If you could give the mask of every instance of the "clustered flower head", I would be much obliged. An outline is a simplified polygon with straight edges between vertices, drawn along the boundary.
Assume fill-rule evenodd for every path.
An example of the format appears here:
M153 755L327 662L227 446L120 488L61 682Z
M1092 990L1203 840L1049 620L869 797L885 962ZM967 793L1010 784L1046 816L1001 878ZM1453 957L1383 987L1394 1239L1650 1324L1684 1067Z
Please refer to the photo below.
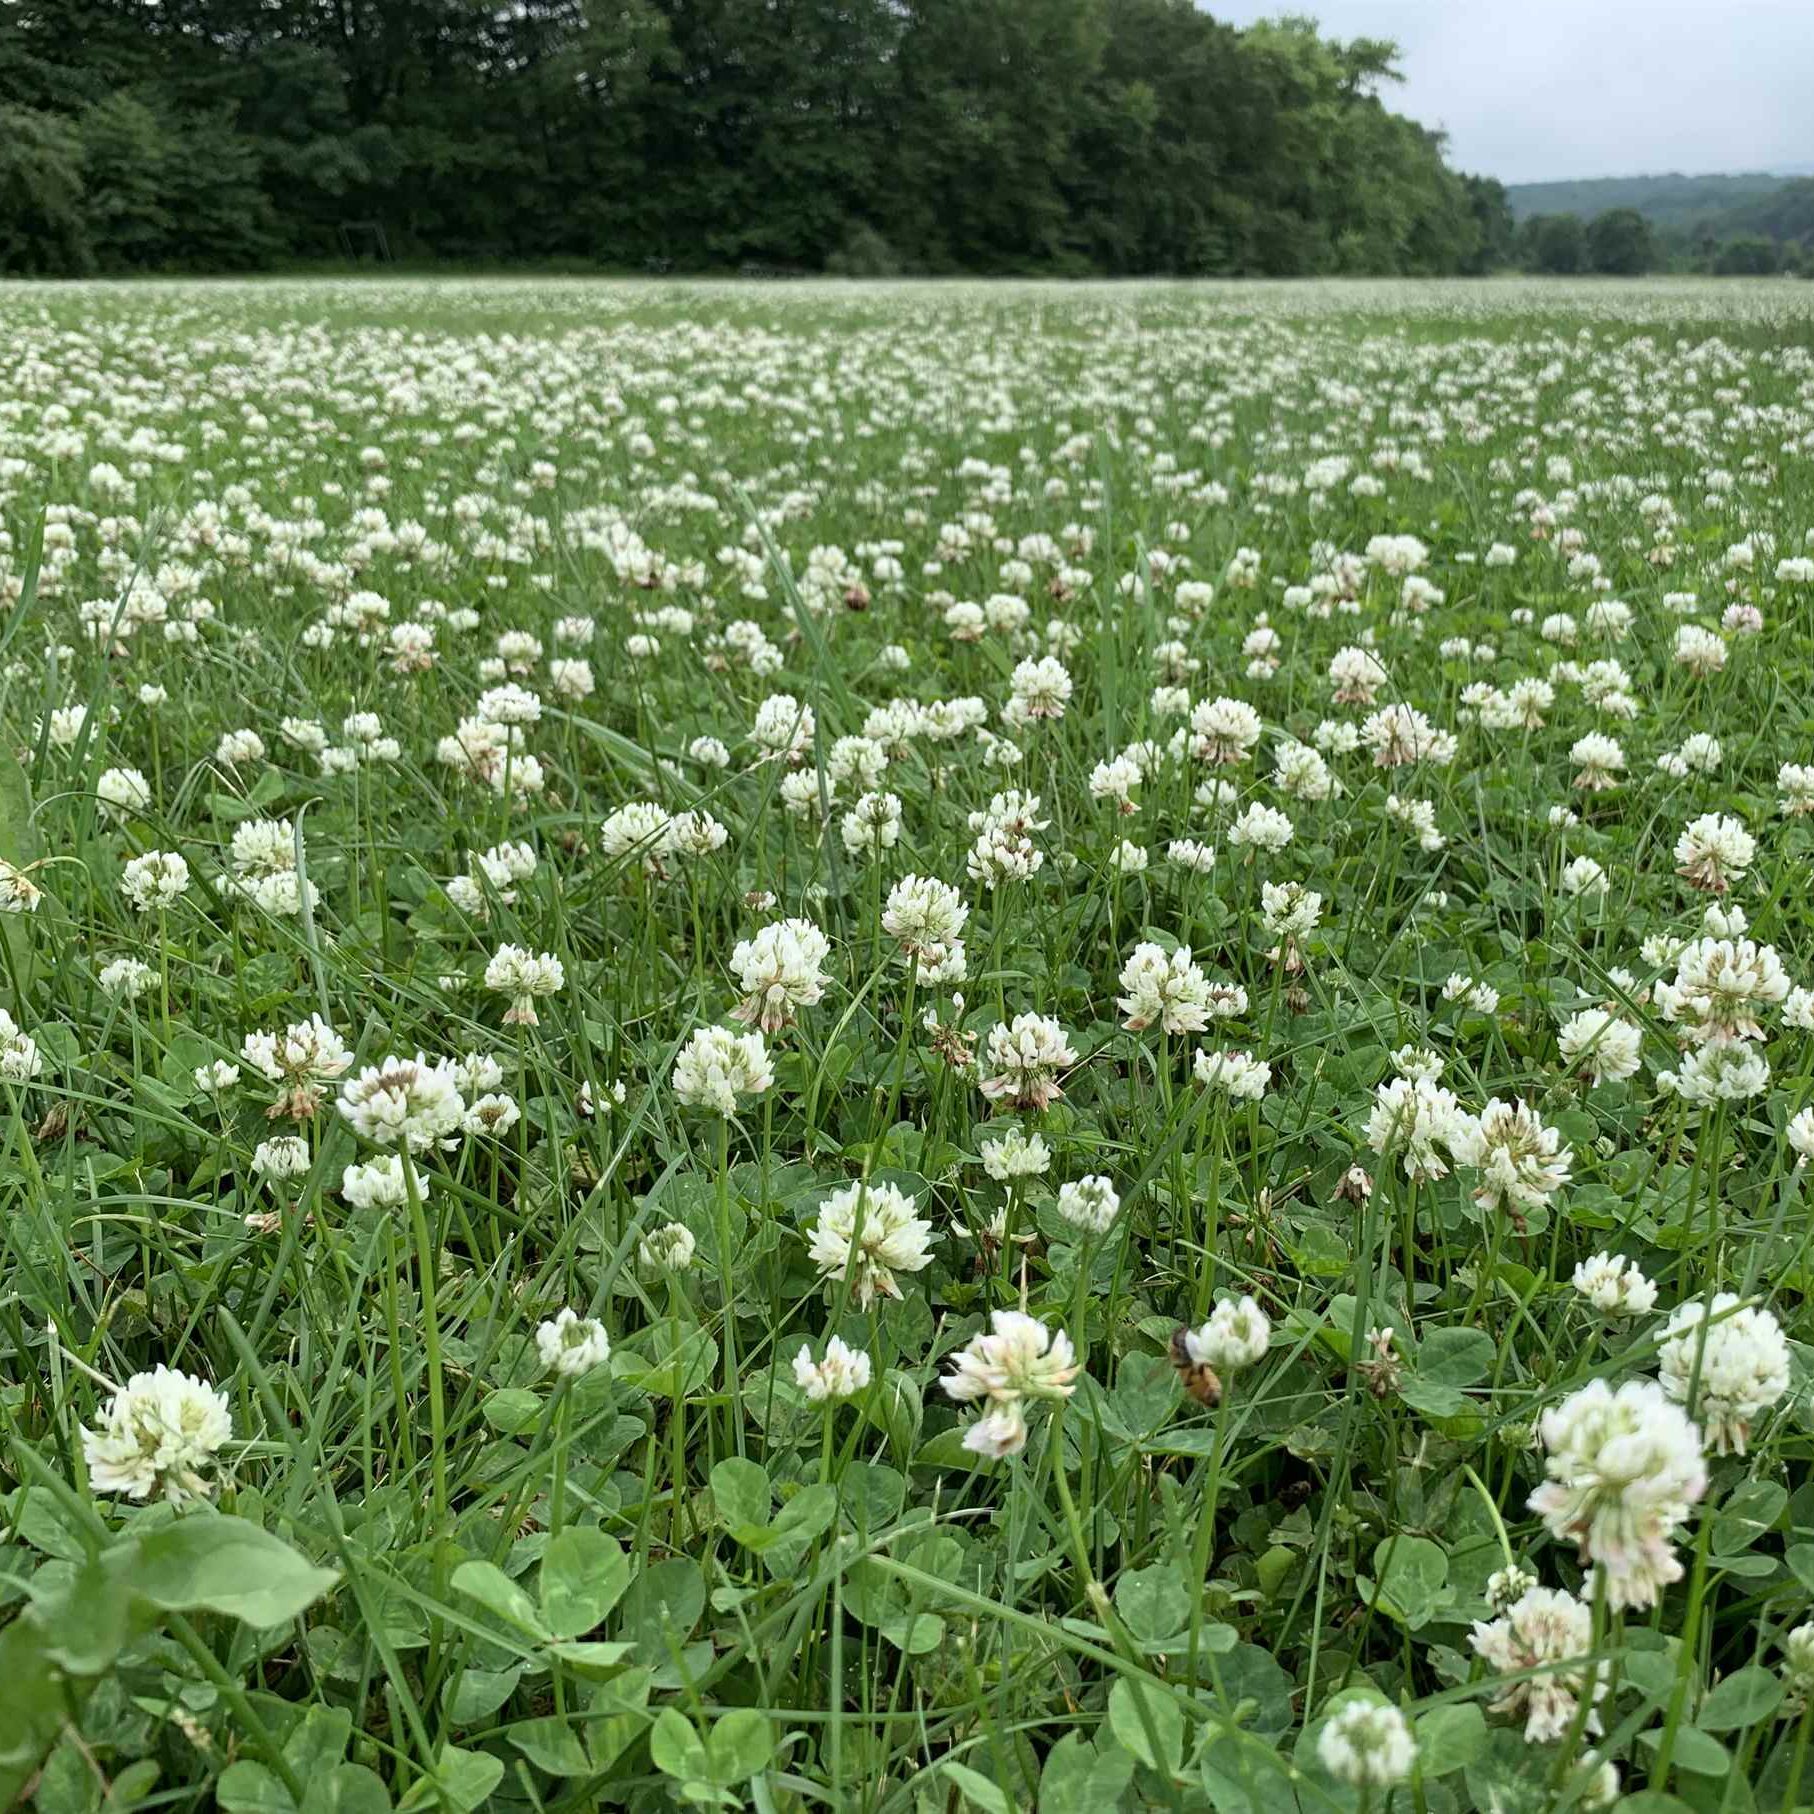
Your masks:
M1318 1740L1318 1758L1330 1775L1346 1785L1363 1788L1389 1788L1407 1779L1416 1763L1416 1745L1407 1721L1399 1710L1387 1702L1358 1698L1348 1701L1326 1720Z
M1081 1369L1068 1336L1017 1310L994 1310L989 1331L977 1334L954 1358L954 1370L942 1381L948 1396L961 1403L983 1402L985 1411L965 1432L964 1446L974 1452L998 1458L1020 1453L1027 1441L1026 1402L1068 1399Z
M553 1319L540 1323L535 1334L537 1352L545 1368L562 1378L576 1378L605 1363L609 1358L611 1346L603 1325L595 1318L582 1317L571 1308L562 1308Z
M931 1263L930 1244L935 1237L930 1222L917 1215L914 1200L894 1184L857 1182L833 1192L821 1206L809 1243L809 1256L833 1286L847 1283L860 1307L867 1310L878 1296L897 1298L901 1295L896 1275L921 1271Z
M1139 943L1122 969L1120 980L1123 993L1118 1002L1128 1031L1142 1031L1156 1024L1168 1035L1198 1033L1208 1025L1212 1010L1210 984L1200 967L1193 962L1189 947L1178 947L1168 955L1157 943Z
M984 1059L986 1071L979 1084L983 1094L993 1102L1040 1112L1064 1094L1057 1077L1079 1062L1063 1026L1050 1017L1023 1012L1010 1023L997 1023L987 1037Z
M1112 1224L1120 1208L1120 1198L1108 1178L1098 1175L1088 1175L1061 1185L1057 1194L1056 1207L1061 1218L1081 1231L1092 1234L1103 1234Z
M1572 1281L1574 1287L1595 1309L1608 1318L1620 1319L1648 1315L1654 1308L1657 1297L1657 1286L1645 1276L1636 1262L1602 1251L1576 1265Z
M1224 1376L1250 1368L1264 1358L1270 1342L1271 1324L1252 1296L1246 1294L1238 1299L1224 1297L1215 1307L1206 1323L1183 1332L1182 1340L1191 1361Z
M702 1109L727 1117L734 1115L740 1098L763 1094L775 1080L761 1032L737 1033L728 1028L706 1027L696 1030L679 1054L671 1077L675 1096L682 1106Z
M1444 1155L1465 1162L1464 1153L1474 1151L1475 1131L1454 1093L1427 1077L1398 1076L1379 1085L1366 1128L1366 1141L1373 1152L1398 1156L1405 1176L1409 1181L1436 1179L1446 1176L1450 1167Z
M871 1382L872 1362L867 1352L852 1348L835 1334L826 1342L822 1358L816 1362L812 1359L810 1344L803 1344L794 1357L793 1370L795 1381L810 1402L823 1403L847 1399L866 1389Z
M342 1075L351 1065L353 1056L336 1030L317 1013L306 1021L290 1024L280 1033L259 1031L246 1035L240 1052L245 1063L282 1090L268 1112L272 1118L306 1119L314 1114L326 1083Z
M1487 1210L1508 1209L1515 1217L1547 1205L1571 1174L1571 1157L1557 1130L1544 1125L1538 1115L1525 1104L1490 1099L1478 1117L1458 1116L1449 1145L1459 1163L1479 1170L1482 1179L1474 1192L1475 1199Z
M1492 1712L1523 1718L1525 1739L1532 1744L1552 1743L1566 1736L1574 1724L1584 1693L1589 1703L1582 1723L1585 1731L1596 1734L1602 1730L1599 1708L1609 1689L1609 1664L1586 1661L1593 1648L1591 1607L1567 1592L1532 1585L1510 1604L1495 1621L1474 1623L1470 1640L1474 1651L1503 1676L1521 1678L1504 1682L1491 1705Z
M341 1086L338 1111L360 1137L381 1145L406 1145L411 1152L424 1153L457 1130L465 1107L453 1065L447 1060L430 1061L420 1052L412 1059L393 1056L366 1068Z
M730 964L744 997L733 1011L733 1018L764 1033L775 1033L791 1024L800 1010L821 1001L827 983L822 967L830 952L830 942L815 924L793 917L764 927L751 938L735 945Z
M1616 1388L1597 1378L1542 1416L1540 1427L1547 1478L1531 1495L1530 1505L1557 1539L1571 1540L1604 1581L1609 1606L1613 1609L1644 1609L1685 1572L1673 1549L1673 1536L1707 1488L1700 1430L1654 1380L1631 1380Z
M564 986L565 974L561 959L550 953L536 954L510 943L499 947L487 963L484 978L486 988L510 997L503 1018L505 1024L536 1025L539 1021L534 1001L552 996Z
M225 1395L199 1377L158 1364L152 1371L133 1374L123 1387L116 1389L91 1430L83 1430L84 1458L93 1490L143 1501L157 1495L178 1506L207 1495L210 1487L204 1473L232 1434L231 1407Z
M1717 1454L1745 1454L1752 1426L1758 1416L1782 1398L1789 1388L1789 1347L1777 1319L1765 1308L1745 1304L1735 1293L1721 1292L1708 1303L1696 1300L1679 1306L1667 1323L1658 1353L1659 1375L1665 1392L1701 1422Z

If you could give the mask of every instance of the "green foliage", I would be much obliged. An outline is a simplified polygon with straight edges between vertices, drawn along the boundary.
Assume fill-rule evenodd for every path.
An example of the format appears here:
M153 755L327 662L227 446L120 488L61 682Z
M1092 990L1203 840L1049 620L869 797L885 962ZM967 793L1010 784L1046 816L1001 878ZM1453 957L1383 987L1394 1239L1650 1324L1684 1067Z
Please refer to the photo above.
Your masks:
M1636 209L1620 208L1601 213L1589 223L1585 235L1585 251L1588 268L1600 274L1629 276L1639 275L1652 268L1656 261L1656 246L1649 222Z
M1232 30L1185 0L645 0L605 9L556 0L485 10L454 0L346 7L313 0L187 0L179 9L129 0L16 0L0 50L0 80L20 104L0 146L0 259L15 270L238 269L388 247L397 257L499 261L568 259L625 268L832 272L861 278L923 272L1444 273L1494 269L1511 249L1503 190L1446 167L1441 139L1386 108L1377 91L1396 76L1389 43L1325 39L1302 18Z
M1532 217L1519 227L1517 238L1520 260L1527 269L1550 275L1570 275L1585 269L1587 259L1586 232L1579 218L1571 214Z

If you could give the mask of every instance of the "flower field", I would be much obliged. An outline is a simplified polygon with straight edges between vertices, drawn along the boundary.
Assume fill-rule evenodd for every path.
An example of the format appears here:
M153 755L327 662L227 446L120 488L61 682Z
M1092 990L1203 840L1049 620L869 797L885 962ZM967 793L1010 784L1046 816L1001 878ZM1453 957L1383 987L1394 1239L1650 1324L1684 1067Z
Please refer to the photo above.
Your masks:
M1814 1138L1814 285L674 286L547 281L0 285L0 1793L46 1809L411 1810L1265 1811L1740 1813L1814 1806L1814 1242L1805 1169Z

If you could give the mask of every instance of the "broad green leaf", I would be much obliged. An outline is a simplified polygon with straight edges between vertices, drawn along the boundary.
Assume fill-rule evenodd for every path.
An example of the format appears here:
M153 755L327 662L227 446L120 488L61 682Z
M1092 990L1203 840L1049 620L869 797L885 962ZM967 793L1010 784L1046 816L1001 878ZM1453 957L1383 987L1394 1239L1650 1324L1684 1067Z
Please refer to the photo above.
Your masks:
M1142 1764L1167 1774L1175 1774L1182 1764L1186 1717L1172 1695L1147 1682L1128 1676L1119 1676L1109 1694L1109 1723L1118 1741Z
M968 1804L981 1809L987 1814L1015 1814L1014 1804L994 1782L974 1769L956 1761L948 1760L940 1765L940 1772L959 1788Z
M1037 1814L1093 1814L1114 1807L1131 1780L1136 1759L1105 1733L1094 1745L1080 1733L1073 1731L1060 1740L1047 1756L1040 1779Z
M1703 1732L1735 1731L1773 1717L1784 1696L1784 1682L1774 1671L1755 1665L1740 1669L1717 1683L1703 1701L1695 1722Z
M768 1717L754 1709L742 1708L725 1713L716 1722L705 1739L711 1779L724 1787L743 1782L766 1768L773 1753L773 1739Z
M1474 1762L1484 1751L1487 1741L1487 1727L1483 1712L1477 1704L1469 1702L1434 1707L1416 1721L1415 1734L1420 1764L1425 1777L1434 1779Z
M616 1539L593 1527L567 1527L550 1540L543 1557L540 1584L542 1620L547 1630L559 1639L576 1638L596 1627L621 1597L630 1582L630 1562Z
M742 1458L728 1457L713 1466L710 1477L714 1501L722 1522L734 1532L740 1527L766 1527L772 1505L772 1493L767 1473L759 1464Z
M338 1578L335 1570L315 1567L281 1539L238 1517L196 1511L137 1539L136 1553L119 1564L122 1583L165 1611L210 1611L229 1615L255 1627L271 1627L293 1619L330 1589Z
M536 1606L526 1591L492 1563L470 1560L455 1569L451 1578L452 1586L479 1602L508 1623L527 1633L538 1637L547 1635Z

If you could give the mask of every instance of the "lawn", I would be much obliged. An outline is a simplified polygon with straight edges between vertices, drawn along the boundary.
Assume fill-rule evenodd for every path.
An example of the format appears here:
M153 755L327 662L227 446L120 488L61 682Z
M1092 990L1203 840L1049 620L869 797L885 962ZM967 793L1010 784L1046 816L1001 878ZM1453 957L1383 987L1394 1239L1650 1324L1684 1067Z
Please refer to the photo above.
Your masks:
M1287 1814L1791 1809L1814 1803L1814 1242L1804 1170L1814 1139L1814 284L800 285L350 279L0 288L0 1791L48 1810L656 1810Z

